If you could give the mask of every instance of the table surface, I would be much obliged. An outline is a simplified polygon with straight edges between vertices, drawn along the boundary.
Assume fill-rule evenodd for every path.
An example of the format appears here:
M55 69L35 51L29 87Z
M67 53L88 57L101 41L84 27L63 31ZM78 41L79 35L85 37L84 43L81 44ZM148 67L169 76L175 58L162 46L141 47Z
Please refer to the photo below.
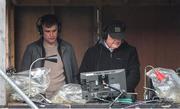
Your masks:
M115 104L111 107L114 108L180 108L180 104L172 103L156 103L158 102L152 103L145 103L141 101L136 102L131 104L113 103ZM38 104L36 105L40 108L109 108L109 103L87 103L85 104L45 104L47 105L42 104ZM27 108L29 107L28 104L22 103L11 103L6 107L11 108Z

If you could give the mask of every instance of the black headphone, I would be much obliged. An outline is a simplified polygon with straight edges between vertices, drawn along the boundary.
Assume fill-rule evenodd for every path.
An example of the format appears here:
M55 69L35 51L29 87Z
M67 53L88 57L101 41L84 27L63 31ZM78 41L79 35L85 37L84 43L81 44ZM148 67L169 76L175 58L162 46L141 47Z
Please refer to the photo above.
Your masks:
M39 31L40 36L44 35L43 34L43 26L44 24L50 26L55 25L53 24L57 24L58 28L58 33L62 32L61 31L61 24L57 17L55 15L51 14L46 14L48 15L44 15L38 18L38 20L36 22L36 26L38 33Z
M102 37L105 41L106 40L108 36L108 31L107 30L108 26L106 26L103 28Z

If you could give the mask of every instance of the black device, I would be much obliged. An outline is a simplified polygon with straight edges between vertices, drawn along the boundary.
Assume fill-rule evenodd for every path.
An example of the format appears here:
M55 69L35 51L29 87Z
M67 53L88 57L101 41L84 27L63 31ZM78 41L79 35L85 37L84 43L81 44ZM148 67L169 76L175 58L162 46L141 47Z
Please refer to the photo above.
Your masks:
M82 95L83 99L85 99L89 101L92 101L94 99L99 99L114 98L118 96L121 90L126 91L126 80L125 69L116 69L114 70L108 70L100 71L88 72L84 72L80 74L81 83L82 91Z

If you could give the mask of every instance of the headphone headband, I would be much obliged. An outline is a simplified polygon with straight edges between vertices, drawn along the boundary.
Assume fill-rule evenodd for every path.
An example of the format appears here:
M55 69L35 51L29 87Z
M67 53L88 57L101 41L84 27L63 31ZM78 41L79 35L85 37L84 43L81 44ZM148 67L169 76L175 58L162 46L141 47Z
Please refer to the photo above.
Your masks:
M36 26L38 31L41 36L43 35L43 25L51 26L57 24L58 28L58 32L60 32L61 28L61 25L58 19L55 15L51 14L46 14L48 15L44 15L38 18L38 20L36 22Z

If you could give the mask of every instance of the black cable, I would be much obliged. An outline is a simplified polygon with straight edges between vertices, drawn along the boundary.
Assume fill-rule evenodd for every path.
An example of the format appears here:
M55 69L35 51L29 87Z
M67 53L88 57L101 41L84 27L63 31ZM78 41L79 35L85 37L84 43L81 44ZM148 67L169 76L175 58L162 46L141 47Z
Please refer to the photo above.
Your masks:
M104 85L110 88L119 92L119 95L113 100L114 101L109 104L109 108L111 108L113 105L118 99L119 98L124 94L125 94L125 91L123 89L122 91L116 88L109 85L103 81L103 85Z
M106 86L112 89L121 93L122 92L118 89L107 84L106 85Z
M113 105L118 99L119 98L126 92L122 91L113 101L113 102L109 104L109 107L110 109Z
M99 97L95 97L93 98L104 102L108 102L109 104L110 101Z
M103 85L104 85L112 89L121 93L123 91L120 91L120 90L116 88L111 86L103 81Z

